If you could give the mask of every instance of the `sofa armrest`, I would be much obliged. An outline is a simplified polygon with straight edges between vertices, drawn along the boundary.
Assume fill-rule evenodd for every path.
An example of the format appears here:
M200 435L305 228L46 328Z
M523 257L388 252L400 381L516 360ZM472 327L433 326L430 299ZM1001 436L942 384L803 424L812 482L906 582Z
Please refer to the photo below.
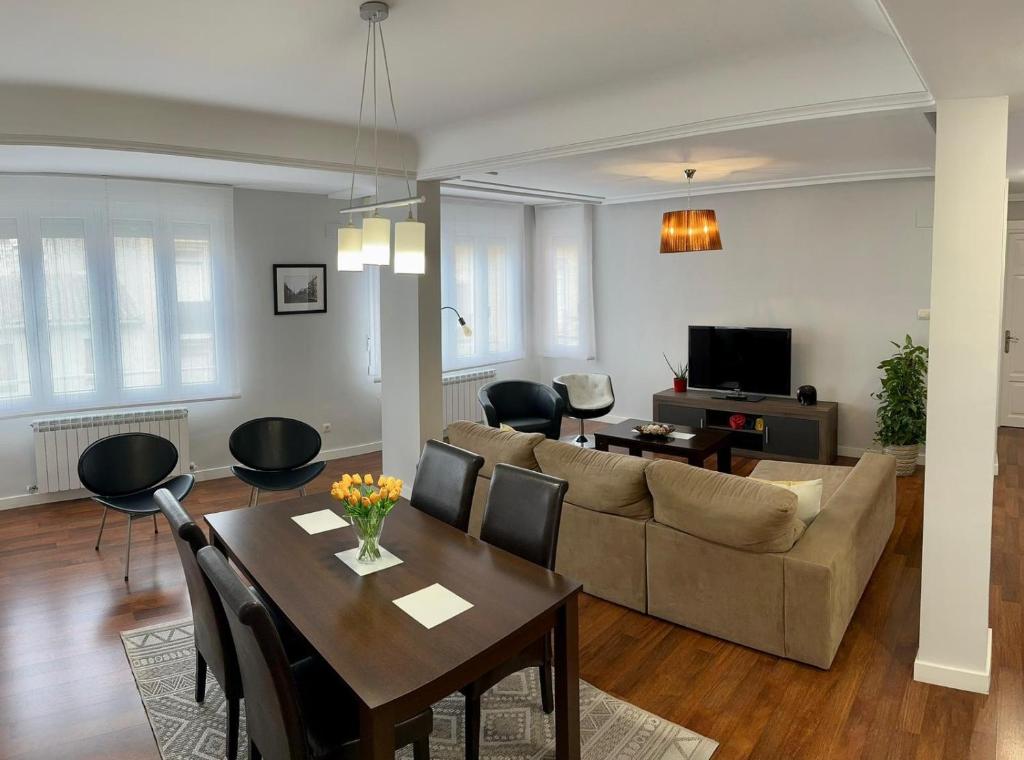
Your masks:
M824 668L829 668L862 595L894 527L896 491L895 460L887 455L866 453L825 505L822 511L791 550L784 554L786 656Z

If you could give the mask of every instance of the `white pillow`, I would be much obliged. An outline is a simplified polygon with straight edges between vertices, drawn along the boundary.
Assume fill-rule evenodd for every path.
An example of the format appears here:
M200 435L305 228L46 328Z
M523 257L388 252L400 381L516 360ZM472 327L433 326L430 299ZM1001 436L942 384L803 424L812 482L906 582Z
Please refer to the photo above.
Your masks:
M823 479L818 479L803 481L792 481L788 480L773 481L751 478L756 480L781 487L796 494L798 501L796 516L806 525L810 525L821 511L821 503L823 484Z

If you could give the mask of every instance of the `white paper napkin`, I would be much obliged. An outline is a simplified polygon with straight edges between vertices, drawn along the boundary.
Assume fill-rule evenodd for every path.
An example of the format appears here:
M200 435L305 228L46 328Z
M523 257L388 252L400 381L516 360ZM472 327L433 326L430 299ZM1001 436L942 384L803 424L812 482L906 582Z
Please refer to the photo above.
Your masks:
M395 600L394 603L414 619L428 629L432 628L472 608L472 604L452 592L440 584L435 584Z
M674 438L684 440L688 440L694 438L696 434L690 433L685 433L673 431L670 436Z
M340 528L347 527L349 523L330 509L325 509L319 511L293 516L292 519L308 533L312 535Z
M383 547L379 547L381 558L373 563L358 562L358 547L338 553L334 555L360 576L364 576L400 564L404 561Z

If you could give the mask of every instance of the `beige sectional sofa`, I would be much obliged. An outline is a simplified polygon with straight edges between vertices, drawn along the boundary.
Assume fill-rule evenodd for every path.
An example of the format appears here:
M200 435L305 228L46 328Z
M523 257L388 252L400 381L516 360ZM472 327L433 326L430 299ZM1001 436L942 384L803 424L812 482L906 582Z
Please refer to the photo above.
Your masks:
M503 462L561 477L569 482L558 543L556 570L582 582L588 593L673 622L770 653L824 668L830 667L849 622L893 528L895 507L895 462L890 456L868 453L853 467L833 467L762 460L751 475L764 480L823 479L822 511L807 528L796 516L796 495L776 486L664 459L652 460L580 448L532 434L500 430L462 421L448 427L449 442L485 457L474 497L469 531L478 536L493 465Z

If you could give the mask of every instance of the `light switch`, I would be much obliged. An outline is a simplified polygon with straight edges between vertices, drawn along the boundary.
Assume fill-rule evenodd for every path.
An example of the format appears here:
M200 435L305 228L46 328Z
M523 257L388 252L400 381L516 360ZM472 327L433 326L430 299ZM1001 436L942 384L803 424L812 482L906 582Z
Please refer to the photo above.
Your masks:
M930 320L930 308L923 308L917 310L917 316L919 320Z

